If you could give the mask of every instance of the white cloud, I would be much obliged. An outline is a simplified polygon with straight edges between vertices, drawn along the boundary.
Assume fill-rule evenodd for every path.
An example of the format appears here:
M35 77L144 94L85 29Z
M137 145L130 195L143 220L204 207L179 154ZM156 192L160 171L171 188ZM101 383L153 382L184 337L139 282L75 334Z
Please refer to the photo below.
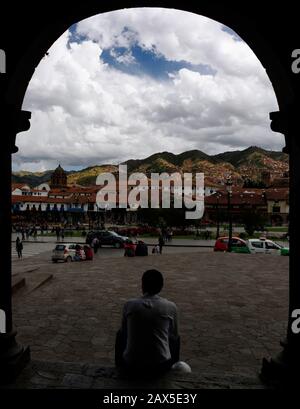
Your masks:
M208 153L214 153L256 145L279 150L283 145L283 137L269 130L268 112L278 109L274 93L266 73L254 54L244 42L237 41L216 22L200 16L175 10L153 9L130 9L96 16L78 23L77 32L87 38L80 43L68 43L70 32L64 33L49 50L49 56L44 58L37 68L28 89L24 103L24 108L32 111L31 130L19 135L17 141L20 151L14 157L14 169L34 169L53 166L60 161L63 166L74 167L144 157L158 151L167 150L177 153L190 149L200 149ZM130 49L134 43L148 49L155 47L155 51L170 60L185 60L193 64L207 64L218 71L216 75L202 75L184 68L170 77L170 81L160 81L150 77L125 74L106 64L99 58L105 48L129 47L125 54L115 56L127 64L136 63Z
M118 53L115 49L111 49L110 52L111 56L114 57L117 62L123 64L128 65L137 63L136 62L136 61L130 50L128 50L124 53L122 54Z

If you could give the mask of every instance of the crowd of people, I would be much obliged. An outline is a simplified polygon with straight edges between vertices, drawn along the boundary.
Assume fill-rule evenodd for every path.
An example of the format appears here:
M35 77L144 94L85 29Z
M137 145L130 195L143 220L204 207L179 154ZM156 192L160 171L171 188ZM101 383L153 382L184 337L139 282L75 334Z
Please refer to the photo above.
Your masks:
M29 240L30 237L32 237L35 239L37 239L38 230L36 226L34 225L16 225L18 226L13 226L13 230L17 233L21 234L22 240ZM40 231L42 228L41 226Z
M74 261L93 260L94 253L92 248L88 245L87 244L82 246L83 245L77 244L75 248L75 252Z
M148 248L147 244L143 241L139 239L136 243L135 241L131 239L127 239L124 244L124 256L130 257L139 256L148 256ZM159 237L158 239L158 243L153 246L152 250L152 254L162 254L163 247L165 244L165 239L162 233Z
M164 243L167 242L171 242L173 238L173 230L170 228L162 228L161 231L161 235L164 242Z
M21 225L14 226L14 232L21 234L21 239L18 234L16 241L16 250L19 258L22 258L23 243L22 242L29 239L30 237L37 238L38 230L40 231L40 234L47 232L55 233L57 242L64 242L65 236L65 226L63 225L50 226L46 225L39 226ZM124 256L128 257L141 256L148 256L148 245L142 240L128 238L124 244ZM75 258L76 261L86 260L92 260L95 253L96 255L101 245L99 238L95 236L89 246L79 246ZM173 232L171 228L161 228L157 243L152 246L151 254L162 254L164 246L166 242L171 242L173 237Z

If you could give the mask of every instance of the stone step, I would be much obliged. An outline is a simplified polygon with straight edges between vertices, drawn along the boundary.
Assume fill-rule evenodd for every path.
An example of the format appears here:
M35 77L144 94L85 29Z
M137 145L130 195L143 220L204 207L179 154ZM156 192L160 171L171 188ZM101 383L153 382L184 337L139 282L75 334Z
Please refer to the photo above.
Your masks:
M116 368L87 363L81 363L42 361L32 360L19 376L13 384L5 386L8 388L32 388L37 389L41 388L74 389L84 389L88 388L97 389L263 389L267 387L261 383L259 377L251 377L236 373L207 372L177 373L172 371L160 378L148 380L146 379L130 379L126 376L120 374Z
M25 286L26 282L25 278L17 274L18 275L12 276L12 294L14 294L19 290Z
M23 295L34 291L50 281L53 277L53 274L47 273L40 273L35 271L38 269L33 269L35 270L25 272L21 275L22 274L17 274L12 277L13 286L12 288L13 294L16 294L18 296L23 296ZM34 272L34 275L29 273Z

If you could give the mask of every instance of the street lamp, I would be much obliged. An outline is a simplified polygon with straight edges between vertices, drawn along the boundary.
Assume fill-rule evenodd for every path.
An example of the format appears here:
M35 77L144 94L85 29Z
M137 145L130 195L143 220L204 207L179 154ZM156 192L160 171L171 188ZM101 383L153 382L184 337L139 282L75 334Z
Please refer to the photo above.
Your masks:
M99 218L100 218L99 207L97 203L96 202L97 214L97 229L101 228L100 227L100 223Z
M219 208L219 200L221 196L217 193L216 197L217 199L217 206L216 211L217 209L217 224L216 239L218 239L220 235L220 225Z
M91 230L91 226L90 213L90 200L88 196L87 203L88 201L87 213L89 230ZM84 215L85 220L86 222L86 218Z
M230 176L226 179L225 185L226 185L228 200L228 211L229 229L229 233L228 248L228 252L231 252L232 240L232 220L231 203L232 185L232 180Z

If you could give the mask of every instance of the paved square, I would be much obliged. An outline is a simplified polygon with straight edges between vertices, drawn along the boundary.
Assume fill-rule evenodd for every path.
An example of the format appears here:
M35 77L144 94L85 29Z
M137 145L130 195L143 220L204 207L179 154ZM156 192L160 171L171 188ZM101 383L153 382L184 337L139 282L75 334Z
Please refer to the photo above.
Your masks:
M289 258L280 256L214 253L210 251L183 251L179 247L173 254L153 255L146 257L127 258L115 250L110 250L114 256L110 257L100 251L93 261L56 264L48 262L50 255L26 259L17 265L20 271L31 266L40 266L38 272L52 273L54 278L33 292L19 291L14 297L14 324L18 331L18 341L30 345L33 359L85 362L113 365L115 333L119 327L123 303L129 298L140 294L140 282L143 271L149 268L156 268L164 272L165 286L162 295L177 303L179 309L180 329L182 343L181 358L189 363L197 371L215 370L253 375L259 371L262 357L267 357L280 351L279 341L285 334L288 311L288 268ZM36 271L28 271L24 276L30 278Z

